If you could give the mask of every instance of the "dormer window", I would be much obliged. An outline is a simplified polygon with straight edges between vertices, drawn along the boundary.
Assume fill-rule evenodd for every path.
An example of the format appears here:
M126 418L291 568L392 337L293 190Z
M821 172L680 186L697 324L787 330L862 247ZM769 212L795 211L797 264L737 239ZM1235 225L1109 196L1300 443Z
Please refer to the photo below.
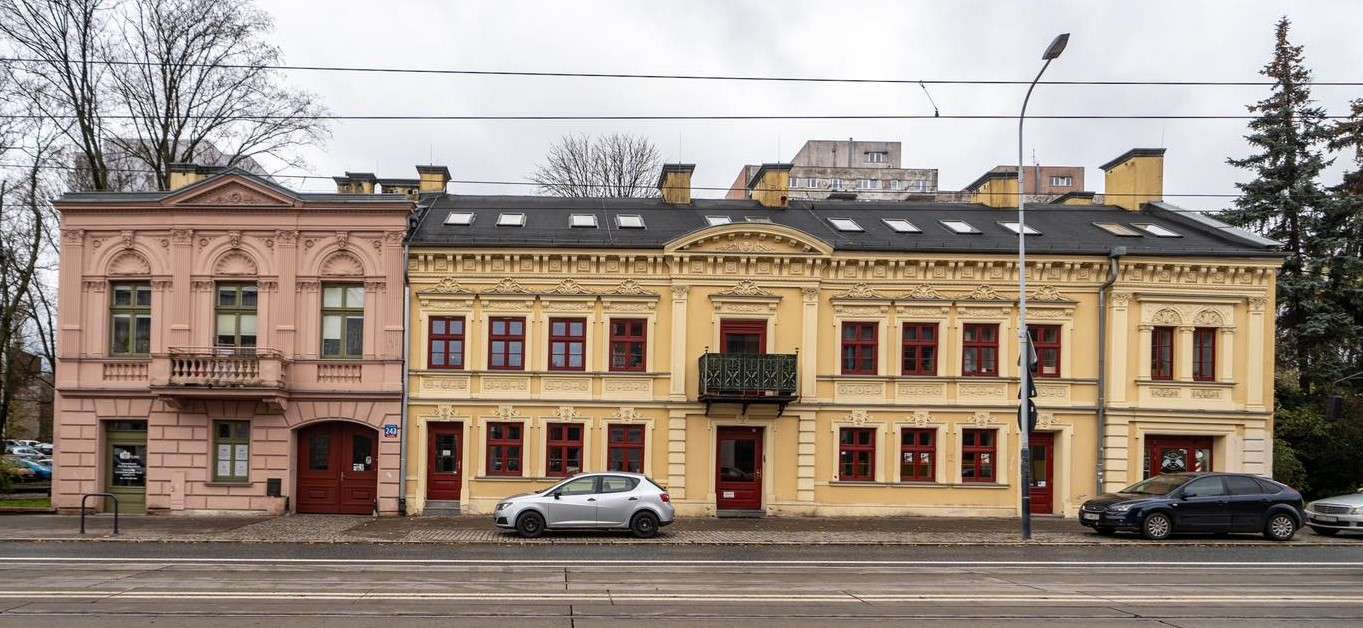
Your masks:
M447 225L464 226L471 225L477 214L470 212L462 212L450 211L443 223Z
M941 220L940 222L944 227L953 232L959 234L978 234L980 231L967 222L962 220Z
M497 222L497 226L523 227L525 224L525 213L500 213Z
M641 215L625 215L616 215L616 222L617 228L624 229L645 229L645 224Z
M570 217L570 226L573 228L597 228L598 224L596 214L572 214Z
M846 232L861 232L865 230L854 220L847 218L829 218L828 220L833 227L839 231Z

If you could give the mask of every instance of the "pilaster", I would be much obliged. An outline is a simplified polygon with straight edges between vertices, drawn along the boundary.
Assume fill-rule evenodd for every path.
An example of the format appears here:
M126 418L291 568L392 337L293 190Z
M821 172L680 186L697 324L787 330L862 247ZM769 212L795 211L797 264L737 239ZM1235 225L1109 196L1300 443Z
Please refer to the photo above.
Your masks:
M805 287L802 291L802 332L798 365L800 375L799 392L801 399L807 402L817 402L818 337L819 321L819 287Z
M686 389L687 371L687 334L688 318L687 314L689 285L673 285L671 290L672 298L670 362L671 366L669 397L672 401L685 401L687 397Z

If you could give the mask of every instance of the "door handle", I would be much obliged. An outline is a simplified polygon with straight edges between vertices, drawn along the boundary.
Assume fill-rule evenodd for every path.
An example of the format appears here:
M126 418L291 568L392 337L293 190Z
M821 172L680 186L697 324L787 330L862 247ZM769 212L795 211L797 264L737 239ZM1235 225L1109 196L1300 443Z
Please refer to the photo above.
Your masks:
M638 497L631 497L627 499L629 500L627 501L638 501Z
M589 502L593 502L598 501L594 498L588 498L587 501Z

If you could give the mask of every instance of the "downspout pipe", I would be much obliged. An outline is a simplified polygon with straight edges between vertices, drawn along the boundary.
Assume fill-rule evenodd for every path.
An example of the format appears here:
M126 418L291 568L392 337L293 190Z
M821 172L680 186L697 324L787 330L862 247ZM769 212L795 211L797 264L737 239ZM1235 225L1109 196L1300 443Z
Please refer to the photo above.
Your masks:
M408 437L410 361L410 332L411 292L409 271L411 222L409 217L408 234L404 239L402 263L403 273L403 319L401 406L399 436L400 456L398 504L399 516L407 515L406 491L407 487L408 457L407 447Z
M1098 357L1096 435L1097 448L1096 469L1096 494L1102 494L1105 480L1105 434L1107 418L1106 414L1107 356L1108 343L1107 336L1107 327L1109 291L1119 276L1120 258L1126 254L1126 247L1120 246L1111 249L1108 255L1109 266L1107 277L1099 289L1098 336Z

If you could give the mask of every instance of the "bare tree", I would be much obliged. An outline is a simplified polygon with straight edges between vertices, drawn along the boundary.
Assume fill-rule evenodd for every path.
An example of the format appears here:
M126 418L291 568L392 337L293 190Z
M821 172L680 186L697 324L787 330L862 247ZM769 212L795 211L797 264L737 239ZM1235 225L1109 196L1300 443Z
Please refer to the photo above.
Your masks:
M586 135L566 135L551 147L544 161L531 176L544 194L567 197L655 197L659 193L654 186L660 171L662 158L659 151L647 138L618 133L594 138Z
M289 165L302 165L293 148L325 140L327 131L318 117L326 113L310 94L283 86L279 73L269 67L280 62L279 49L262 38L272 30L271 19L248 0L131 0L119 16L109 54L123 62L111 71L113 93L120 107L133 119L128 133L109 139L123 151L154 169L159 189L167 189L171 163L193 162L209 141L226 155L226 166L247 158L266 154Z
M106 95L105 66L99 62L104 46L107 11L104 0L0 0L0 30L15 51L27 60L7 63L7 70L14 75L16 92L31 104L40 115L54 122L79 153L89 175L78 183L81 189L109 190L109 174L104 155L104 144L107 138L103 115Z

